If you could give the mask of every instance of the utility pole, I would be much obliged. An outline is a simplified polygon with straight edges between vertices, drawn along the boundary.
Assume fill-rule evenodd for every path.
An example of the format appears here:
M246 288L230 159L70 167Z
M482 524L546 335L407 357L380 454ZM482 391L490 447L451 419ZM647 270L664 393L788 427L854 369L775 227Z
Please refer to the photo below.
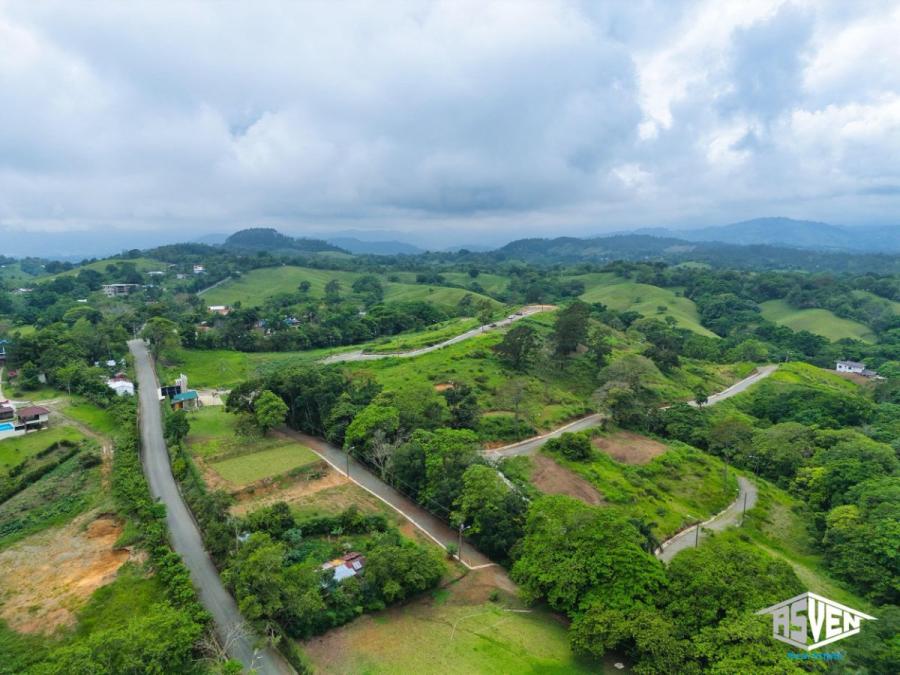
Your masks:
M346 475L349 480L350 477L350 463L351 453L353 448L352 446L347 450L346 457Z
M699 538L701 526L701 522L698 522L696 526L695 533L695 548L699 546Z
M463 539L463 532L465 528L464 523L460 522L459 526L458 535L458 543L457 556L460 563L464 564L462 559Z
M748 494L745 490L743 502L742 518L741 521L741 526L743 526L745 518L747 506L747 500Z

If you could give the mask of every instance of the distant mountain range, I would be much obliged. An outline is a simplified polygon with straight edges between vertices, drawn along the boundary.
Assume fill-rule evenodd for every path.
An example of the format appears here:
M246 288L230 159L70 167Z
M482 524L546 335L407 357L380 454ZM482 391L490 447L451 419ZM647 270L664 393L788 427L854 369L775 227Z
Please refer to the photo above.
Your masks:
M352 237L335 237L327 239L328 243L355 254L394 255L400 254L413 255L423 253L424 249L409 243L394 240L380 241L367 241Z
M858 227L848 227L832 225L827 223L776 217L750 220L726 225L683 230L675 230L668 228L642 228L633 233L661 237L667 237L696 242L718 242L740 245L774 245L816 250L884 252L900 252L900 226Z

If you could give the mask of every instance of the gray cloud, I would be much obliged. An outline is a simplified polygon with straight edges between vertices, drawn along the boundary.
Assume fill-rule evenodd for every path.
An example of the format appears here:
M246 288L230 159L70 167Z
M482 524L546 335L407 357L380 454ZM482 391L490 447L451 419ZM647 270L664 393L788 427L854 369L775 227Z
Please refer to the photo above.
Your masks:
M891 52L900 15L891 4L772 2L596 3L447 1L417 3L123 3L7 2L0 6L0 226L10 231L166 231L173 238L266 223L291 231L386 227L470 241L543 232L588 232L637 225L719 222L766 214L775 206L779 213L840 222L891 222L900 197L882 186L900 184L900 83L859 46L858 35Z

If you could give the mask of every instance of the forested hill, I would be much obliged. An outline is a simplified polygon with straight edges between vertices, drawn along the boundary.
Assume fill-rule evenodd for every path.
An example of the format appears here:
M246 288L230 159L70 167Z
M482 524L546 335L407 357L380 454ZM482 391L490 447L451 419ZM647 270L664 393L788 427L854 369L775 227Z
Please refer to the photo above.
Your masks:
M231 234L221 246L228 249L277 252L282 251L317 252L347 252L341 248L323 240L304 238L294 238L283 234L272 228L250 228Z
M519 260L539 264L591 262L610 262L616 260L657 260L671 263L696 262L718 267L753 269L797 269L811 271L892 274L900 272L900 259L895 255L867 253L837 253L764 245L750 245L746 246L716 242L691 242L674 238L632 234L582 239L571 237L548 239L538 238L517 240L485 255L500 260Z

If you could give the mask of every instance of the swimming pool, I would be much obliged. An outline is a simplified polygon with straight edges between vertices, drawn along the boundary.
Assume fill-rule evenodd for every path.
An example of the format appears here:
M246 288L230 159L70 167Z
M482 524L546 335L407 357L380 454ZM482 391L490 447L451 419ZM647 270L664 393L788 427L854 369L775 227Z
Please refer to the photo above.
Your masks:
M14 425L11 423L0 423L0 431L9 431L14 429Z

